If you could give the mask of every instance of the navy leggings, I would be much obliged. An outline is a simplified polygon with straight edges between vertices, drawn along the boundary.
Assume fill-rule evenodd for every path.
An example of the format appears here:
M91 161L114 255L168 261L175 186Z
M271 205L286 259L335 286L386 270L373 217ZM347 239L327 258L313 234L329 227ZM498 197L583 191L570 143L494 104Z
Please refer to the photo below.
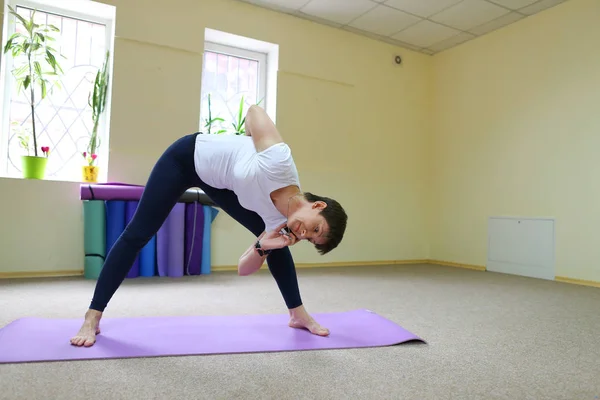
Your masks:
M194 157L196 133L182 137L173 143L160 157L153 169L133 217L108 254L97 282L90 308L103 312L112 297L127 275L140 251L158 231L183 193L190 188L198 187L204 191L208 197L224 211L258 237L265 229L264 223L257 213L246 209L241 206L236 195L232 190L216 189L204 183L195 172ZM302 304L294 262L289 247L273 250L267 258L268 267L278 286L289 309L296 308Z

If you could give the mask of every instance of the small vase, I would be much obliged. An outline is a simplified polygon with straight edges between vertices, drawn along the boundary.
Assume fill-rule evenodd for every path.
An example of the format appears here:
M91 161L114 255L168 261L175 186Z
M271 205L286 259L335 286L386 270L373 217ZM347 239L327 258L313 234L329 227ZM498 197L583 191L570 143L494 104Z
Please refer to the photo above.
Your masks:
M83 166L82 174L83 178L83 182L89 183L93 183L97 182L98 178L98 173L99 167L95 166L91 166L89 165L87 166Z
M40 180L44 179L46 170L47 160L49 160L45 157L33 156L22 156L21 160L22 162L22 166L23 178L28 179L36 179Z

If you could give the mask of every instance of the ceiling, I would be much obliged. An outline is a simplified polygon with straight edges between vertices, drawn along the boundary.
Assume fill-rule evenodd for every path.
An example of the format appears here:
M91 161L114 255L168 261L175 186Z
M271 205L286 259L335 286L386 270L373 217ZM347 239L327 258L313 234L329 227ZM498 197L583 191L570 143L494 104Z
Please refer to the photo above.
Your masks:
M432 55L483 35L559 4L568 0L239 0L352 32L427 54Z

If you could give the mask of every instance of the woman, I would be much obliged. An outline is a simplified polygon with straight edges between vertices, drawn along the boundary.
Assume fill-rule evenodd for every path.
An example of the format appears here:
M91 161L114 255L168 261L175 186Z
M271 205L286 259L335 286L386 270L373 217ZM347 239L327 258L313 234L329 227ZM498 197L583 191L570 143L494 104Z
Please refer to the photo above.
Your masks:
M139 252L158 231L182 194L191 187L199 187L224 211L253 233L258 238L239 259L238 268L239 275L248 275L260 269L265 260L282 294L290 315L289 327L307 329L314 334L324 336L330 335L328 329L318 324L308 313L302 303L294 264L289 247L301 240L309 240L324 255L339 245L346 229L347 215L338 202L329 198L301 192L298 174L290 149L285 143L268 115L259 106L251 106L246 116L246 136L206 135L197 133L180 138L167 149L153 168L135 214L108 254L97 282L92 301L79 331L71 340L72 345L89 347L95 343L101 317L108 303L125 278Z

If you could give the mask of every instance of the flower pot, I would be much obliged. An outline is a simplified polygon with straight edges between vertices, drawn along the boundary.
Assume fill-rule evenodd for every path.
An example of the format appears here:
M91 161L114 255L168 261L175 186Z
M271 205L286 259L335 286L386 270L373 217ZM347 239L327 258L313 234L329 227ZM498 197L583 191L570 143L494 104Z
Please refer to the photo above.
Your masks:
M99 167L95 166L91 166L87 165L89 166L84 166L82 170L83 182L92 183L97 182L98 178L98 173Z
M28 179L44 179L45 175L46 167L48 159L46 157L26 156L22 156L22 166L23 178Z

